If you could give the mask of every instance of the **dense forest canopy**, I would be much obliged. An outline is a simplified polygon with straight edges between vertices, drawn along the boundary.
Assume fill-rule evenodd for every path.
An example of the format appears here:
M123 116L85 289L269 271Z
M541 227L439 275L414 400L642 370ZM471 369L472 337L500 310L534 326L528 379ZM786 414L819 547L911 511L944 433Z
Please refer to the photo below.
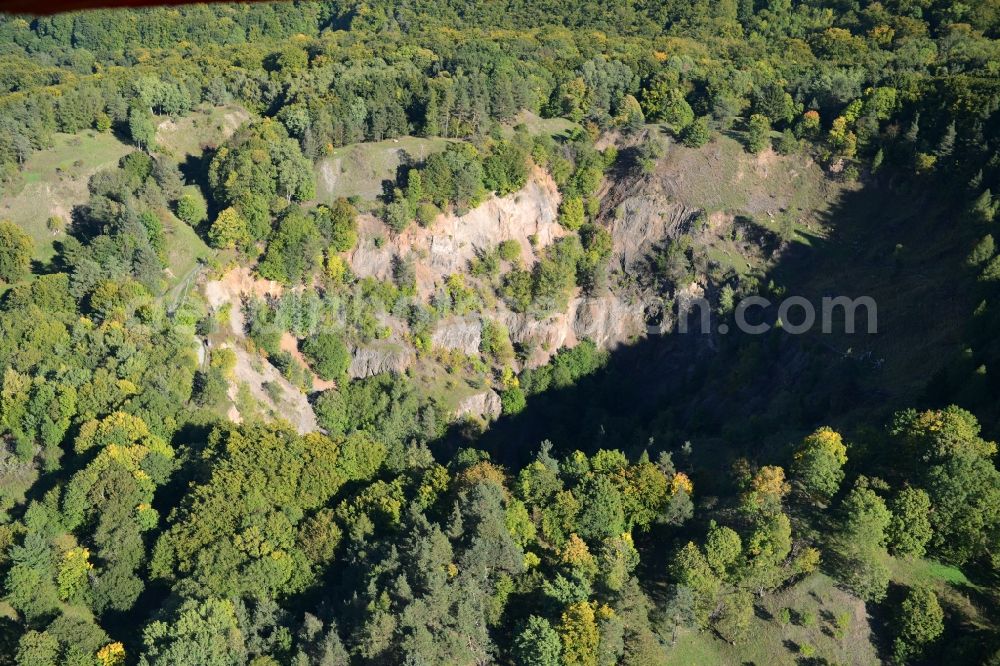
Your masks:
M0 665L516 664L907 663L1000 664L1000 378L1000 258L994 241L1000 186L1000 2L936 0L485 1L224 3L0 18ZM843 284L879 288L897 361L873 358L868 338L790 339L781 320L764 336L647 337L645 325L696 291L728 323L741 297L830 291ZM747 205L762 172L769 203ZM570 334L539 336L573 318ZM719 203L687 206L691 191ZM624 312L635 312L641 328L626 330Z

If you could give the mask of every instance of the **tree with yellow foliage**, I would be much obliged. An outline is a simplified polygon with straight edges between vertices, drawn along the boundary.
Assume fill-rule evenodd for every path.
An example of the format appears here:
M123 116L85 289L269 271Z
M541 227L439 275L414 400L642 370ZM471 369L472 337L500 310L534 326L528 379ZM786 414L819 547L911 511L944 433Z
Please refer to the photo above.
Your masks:
M123 666L125 662L125 650L122 642L116 642L106 645L97 652L96 657L97 661L100 666Z
M249 224L236 208L230 207L221 211L209 230L209 239L214 247L222 249L243 249L249 246L252 242Z
M93 567L89 560L89 550L81 547L74 547L65 552L59 565L57 576L57 582L60 599L73 602L79 600L86 588L88 575Z
M837 491L844 478L843 468L847 461L847 449L840 434L828 427L823 426L805 438L793 457L792 474L796 485L806 495L815 502L825 504Z
M790 484L786 482L784 469L779 466L764 466L751 478L748 491L743 495L743 506L745 511L767 515L773 515L781 512L782 499L790 490Z
M588 578L592 578L597 572L597 561L589 549L587 543L573 532L560 552L560 559L562 563L568 565Z
M602 543L599 555L599 578L605 587L613 591L617 592L623 589L630 576L639 562L639 554L635 547L631 534L626 532L619 536L607 539Z
M558 629L563 646L562 657L563 666L596 666L598 662L598 652L600 640L600 634L596 619L596 602L579 601L569 605L562 614L561 621Z

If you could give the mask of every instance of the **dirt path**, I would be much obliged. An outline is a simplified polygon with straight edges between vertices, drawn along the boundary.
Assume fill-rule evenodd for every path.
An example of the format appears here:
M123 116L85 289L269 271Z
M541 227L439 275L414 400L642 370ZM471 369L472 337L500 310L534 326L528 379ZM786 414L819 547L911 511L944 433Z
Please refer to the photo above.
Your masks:
M191 269L182 279L166 296L172 300L166 311L170 314L173 314L182 305L194 282L200 274L203 269L200 265Z

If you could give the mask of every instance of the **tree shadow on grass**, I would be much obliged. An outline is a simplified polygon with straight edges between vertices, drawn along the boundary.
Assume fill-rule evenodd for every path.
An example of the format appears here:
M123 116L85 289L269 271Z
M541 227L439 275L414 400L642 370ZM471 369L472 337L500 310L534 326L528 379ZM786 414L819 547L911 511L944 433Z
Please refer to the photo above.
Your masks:
M774 619L774 615L765 608L759 604L754 604L753 608L755 616L760 619L766 621L770 621Z

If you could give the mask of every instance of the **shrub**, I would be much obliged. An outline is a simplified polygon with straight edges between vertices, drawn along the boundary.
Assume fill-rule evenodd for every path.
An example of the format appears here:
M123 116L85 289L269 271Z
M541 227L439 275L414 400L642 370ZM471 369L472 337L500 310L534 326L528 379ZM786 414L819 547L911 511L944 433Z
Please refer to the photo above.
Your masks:
M992 235L988 234L979 241L974 248L967 259L967 263L971 266L977 266L989 260L995 252L995 244Z
M799 142L791 130L786 129L779 138L776 145L777 152L783 155L789 155L795 152L799 149Z
M484 320L482 326L482 332L480 346L481 353L498 365L504 365L509 363L513 360L514 352L507 327L500 323L489 320Z
M758 114L753 114L750 118L748 126L747 145L747 150L752 153L760 153L770 146L770 133L771 129L770 120L765 116Z
M326 380L335 380L343 377L350 366L351 356L340 336L330 333L320 333L308 339L303 346L303 352L310 361L316 374Z
M527 179L528 172L526 152L514 143L507 141L501 141L494 148L492 153L483 162L483 175L485 187L501 196L514 192L523 187Z
M698 118L681 132L681 141L685 146L693 148L700 148L709 142L711 135L708 125L708 120L706 115Z
M59 216L51 216L47 219L46 226L49 232L53 234L58 234L65 230L66 224L64 219Z
M428 202L421 202L416 209L416 219L419 225L426 228L430 226L441 212L439 208L432 203Z
M566 228L572 231L578 230L584 223L585 217L583 201L582 197L576 196L568 196L562 202L559 209L559 223Z
M505 415L512 415L521 412L526 406L526 399L523 391L518 385L504 390L501 394L501 399L502 413Z
M900 606L897 622L897 637L893 645L895 659L901 664L921 655L926 646L937 640L944 631L944 616L943 611L933 590L927 587L916 587L911 590Z
M341 197L330 207L318 206L313 212L317 229L328 242L333 252L343 252L352 250L357 241L357 225L356 221L357 209L346 199Z
M207 205L203 196L199 193L186 193L179 198L176 203L176 214L179 219L191 226L196 226L207 219Z
M396 233L402 233L409 225L412 219L409 209L405 201L398 200L390 203L385 207L384 222Z
M515 261L521 256L521 247L519 242L511 238L500 243L498 249L499 257L503 260L511 262Z

